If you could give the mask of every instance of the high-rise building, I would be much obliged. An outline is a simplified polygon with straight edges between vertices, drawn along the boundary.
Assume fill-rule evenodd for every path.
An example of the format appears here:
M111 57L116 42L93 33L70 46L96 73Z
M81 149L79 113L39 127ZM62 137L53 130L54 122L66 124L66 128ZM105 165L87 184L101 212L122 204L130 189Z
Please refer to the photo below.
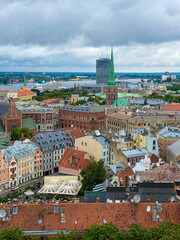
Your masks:
M101 58L96 60L96 83L99 84L107 84L108 82L109 77L110 63L110 59L108 58Z
M113 50L111 47L111 56L110 65L109 76L109 80L107 86L105 87L106 99L105 98L106 105L112 105L115 100L117 100L118 96L118 87L117 87L115 82L114 65L113 54Z

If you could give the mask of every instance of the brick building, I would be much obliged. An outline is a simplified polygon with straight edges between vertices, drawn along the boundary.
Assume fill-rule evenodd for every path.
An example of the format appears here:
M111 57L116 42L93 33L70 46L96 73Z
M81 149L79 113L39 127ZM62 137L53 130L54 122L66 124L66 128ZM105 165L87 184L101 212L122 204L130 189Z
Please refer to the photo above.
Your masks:
M33 107L24 108L20 108L20 112L25 116L33 119L36 125L37 129L37 131L53 131L54 129L54 125L55 125L54 121L55 117L55 110L52 108L37 107L31 106Z
M89 131L100 130L104 129L105 113L105 106L62 106L64 107L60 107L59 114L59 127L62 128L71 127L75 127Z
M0 125L4 128L3 130L8 133L10 132L12 128L18 128L16 127L22 128L22 115L21 113L16 106L15 103L0 103Z

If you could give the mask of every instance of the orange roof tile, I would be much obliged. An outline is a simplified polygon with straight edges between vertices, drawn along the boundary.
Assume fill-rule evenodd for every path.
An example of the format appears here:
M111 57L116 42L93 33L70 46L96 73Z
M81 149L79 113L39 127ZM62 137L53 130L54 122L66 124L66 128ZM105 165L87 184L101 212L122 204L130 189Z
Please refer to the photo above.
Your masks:
M140 224L147 228L154 227L158 225L158 221L152 221L152 212L147 212L147 206L153 207L157 207L157 203L143 203L141 202L136 204L132 203L87 203L58 203L58 211L56 214L54 211L54 204L51 203L47 204L17 204L18 208L18 214L12 214L13 204L9 204L8 207L10 208L11 220L9 221L4 221L0 217L0 231L5 228L7 229L12 228L18 227L26 231L38 231L42 230L46 231L59 230L64 230L69 231L75 229L78 231L82 231L90 226L95 223L102 225L104 219L108 222L106 223L112 222L118 226L121 230L125 230L131 226L132 226L133 222ZM163 222L169 220L175 223L180 223L180 215L176 213L180 212L180 203L161 203L162 207L162 212L157 213ZM61 222L61 207L65 207L65 222ZM2 209L8 205L7 204L0 205L0 209ZM43 223L38 223L40 219Z
M162 109L162 110L173 111L180 111L180 103L173 103L171 104L166 104Z
M18 96L22 96L35 94L36 93L30 90L19 90L18 92Z
M46 99L42 101L45 103L50 103L56 101L56 99Z
M85 159L84 157L86 153L87 152L81 151L74 149L67 148L65 152L59 165L60 166L74 169L76 170L80 170L86 167L86 165L90 163L90 161L89 159Z

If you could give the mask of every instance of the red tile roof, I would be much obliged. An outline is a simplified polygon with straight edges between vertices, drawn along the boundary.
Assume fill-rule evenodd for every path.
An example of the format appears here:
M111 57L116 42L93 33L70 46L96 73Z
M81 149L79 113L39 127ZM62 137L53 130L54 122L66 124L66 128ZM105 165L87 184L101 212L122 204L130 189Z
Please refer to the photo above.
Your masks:
M180 103L173 103L171 104L166 104L162 109L162 110L173 111L180 111Z
M18 214L12 214L13 204L9 204L8 207L10 208L11 220L9 221L4 221L0 217L0 231L5 228L7 229L17 227L25 230L23 231L38 231L42 230L46 231L57 230L72 230L76 228L76 230L81 231L95 223L102 225L104 219L109 223L111 221L118 226L121 230L125 230L131 226L132 226L133 222L140 224L147 228L154 227L158 225L158 221L152 221L152 212L147 212L147 206L156 207L156 203L141 203L134 204L134 203L68 203L58 203L58 212L54 214L54 204L17 204L18 208ZM180 203L162 203L162 212L157 213L163 222L169 220L175 223L180 223L180 214L177 213L180 212ZM61 222L61 207L65 207L65 222ZM7 204L5 205L0 205L0 209L3 209ZM40 225L39 220L43 221Z
M57 100L55 99L46 99L42 101L45 103L51 103Z
M19 90L18 92L18 96L22 96L35 94L36 93L30 90Z
M90 160L86 158L85 159L86 152L82 151L81 151L74 149L67 148L65 152L59 165L60 166L68 168L71 168L76 170L80 170L86 168L87 164L91 163L90 162Z
M132 176L134 173L130 166L126 166L128 167L124 168L124 171L127 176Z
M158 163L159 161L159 157L155 154L153 153L150 158L152 164L153 163Z

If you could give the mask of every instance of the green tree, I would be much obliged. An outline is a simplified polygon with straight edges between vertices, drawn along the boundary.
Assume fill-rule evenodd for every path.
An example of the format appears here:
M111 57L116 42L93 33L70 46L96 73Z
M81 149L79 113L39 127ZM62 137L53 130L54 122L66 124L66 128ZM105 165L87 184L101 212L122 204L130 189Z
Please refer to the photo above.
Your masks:
M127 240L153 240L151 233L148 229L145 228L138 224L136 224L129 229L127 229L124 235L124 239Z
M22 135L22 132L25 138L32 137L33 137L33 133L29 131L29 128L25 127L20 129L16 128L12 128L11 133L11 139L12 141L19 140L20 140L20 139Z
M86 191L92 191L93 187L96 185L104 182L106 178L106 172L104 168L104 162L103 160L99 160L97 163L94 159L93 161L89 163L85 169L81 170L82 182L81 194L85 193L83 192Z
M24 233L22 232L24 231L18 228L11 228L9 229L3 229L0 233L0 239L3 240L24 240L26 239Z
M50 240L78 240L79 238L78 232L74 230L75 231L73 231L68 234L65 234L62 230L60 234L59 232L56 236L48 238Z
M21 134L20 129L16 128L12 128L11 133L11 139L12 141L19 140L21 138Z
M24 137L32 137L33 135L33 133L29 131L29 128L27 127L22 128L20 129L21 135L23 132Z
M153 238L153 240L171 240L180 239L180 224L176 224L169 221L165 221L167 222L159 223L158 227L151 228L150 231Z
M142 105L147 105L147 99L145 97L144 104Z
M94 224L89 228L85 229L84 236L83 234L82 240L119 240L123 239L122 233L121 232L119 228L111 222L111 223L100 225Z

